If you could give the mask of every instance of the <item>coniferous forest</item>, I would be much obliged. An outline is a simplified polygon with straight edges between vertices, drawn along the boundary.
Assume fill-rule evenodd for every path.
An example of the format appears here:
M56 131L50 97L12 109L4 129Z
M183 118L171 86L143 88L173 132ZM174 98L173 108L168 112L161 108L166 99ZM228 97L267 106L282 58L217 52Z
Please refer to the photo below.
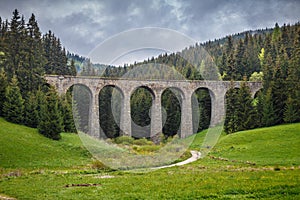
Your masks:
M97 70L105 68L105 72L100 75L108 77L121 77L129 71L144 64L162 63L174 68L187 79L194 80L203 80L202 74L218 71L217 76L209 77L213 80L244 81L240 89L232 88L226 93L226 117L224 127L224 132L228 133L260 127L270 126L285 123L300 122L300 23L280 27L276 23L274 28L244 32L219 39L188 47L180 52L160 55L156 58L150 58L143 62L119 67L90 64L88 59L74 54L68 53L62 45L60 40L50 30L45 34L41 33L33 13L27 22L19 12L15 9L11 20L4 20L0 18L0 115L12 122L38 128L39 132L47 137L59 140L61 131L72 132L76 131L72 114L71 99L71 92L60 98L54 88L50 87L43 78L44 74L77 75L76 69L83 75L98 75ZM163 132L166 137L175 135L178 131L181 116L180 105L181 101L177 93L167 89L162 96L162 104L166 112L166 121L163 128ZM152 103L150 92L143 88L139 88L131 97L131 113L133 121L140 126L150 125L149 111ZM120 135L120 130L112 115L111 106L112 87L101 91L99 97L100 121L101 127L108 137L115 137ZM198 110L199 124L194 125L194 132L198 132L209 127L211 111L211 102L209 91L204 89L198 89L195 93L198 103ZM263 89L256 94L254 100L251 95L246 81L263 81ZM200 57L202 47L210 54L216 68ZM87 124L87 119L80 119L80 123ZM83 62L88 63L81 68Z

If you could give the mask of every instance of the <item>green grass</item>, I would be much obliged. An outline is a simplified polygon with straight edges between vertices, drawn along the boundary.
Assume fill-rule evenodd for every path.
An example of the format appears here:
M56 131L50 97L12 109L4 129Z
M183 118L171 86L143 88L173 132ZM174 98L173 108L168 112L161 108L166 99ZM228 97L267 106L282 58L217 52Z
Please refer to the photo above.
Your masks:
M252 130L240 132L229 135L223 136L218 143L211 153L213 155L222 157L227 158L231 160L250 161L255 163L259 165L267 165L296 166L300 165L300 124L291 124L285 125L276 126L268 128L263 128Z
M9 123L0 118L0 196L8 196L20 199L125 199L300 199L300 158L298 149L300 138L300 124L292 124L241 132L230 135L222 135L219 142L206 158L184 166L163 169L145 173L134 173L123 171L96 170L91 167L92 159L88 152L83 148L78 135L63 133L61 141L52 141L40 135L33 129ZM199 149L204 138L205 132L196 135L190 149ZM100 184L92 187L64 187L67 185L85 183ZM212 159L210 156L226 158L229 161ZM257 165L250 165L245 162L249 161ZM111 178L105 178L108 174Z
M60 141L56 141L46 138L38 133L36 129L29 128L24 126L12 124L7 122L2 118L0 118L0 168L36 169L45 168L51 169L54 168L69 168L75 166L80 166L85 165L91 162L91 156L87 150L83 146L79 137L75 134L62 133L62 138Z

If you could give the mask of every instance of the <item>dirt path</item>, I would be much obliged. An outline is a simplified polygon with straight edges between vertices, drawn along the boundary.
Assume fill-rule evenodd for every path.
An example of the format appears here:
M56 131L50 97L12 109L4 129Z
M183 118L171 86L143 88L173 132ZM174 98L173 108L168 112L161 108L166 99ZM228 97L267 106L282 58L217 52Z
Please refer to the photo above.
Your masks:
M169 165L162 166L158 167L150 168L153 169L159 169L171 167L175 166L179 166L187 164L193 162L197 160L201 157L201 153L197 151L190 151L192 155L191 157L186 160L185 160L181 162Z
M4 197L1 193L0 195L0 200L16 200L16 199L11 197L5 196Z

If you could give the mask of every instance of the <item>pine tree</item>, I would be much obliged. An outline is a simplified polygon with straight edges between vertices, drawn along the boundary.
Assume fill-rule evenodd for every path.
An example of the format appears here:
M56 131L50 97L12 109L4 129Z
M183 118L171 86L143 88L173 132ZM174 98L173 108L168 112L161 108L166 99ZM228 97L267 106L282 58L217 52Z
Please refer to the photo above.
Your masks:
M236 72L232 78L234 78L234 80L242 80L242 77L245 75L246 71L246 65L244 56L245 50L244 44L242 39L240 39L236 49L235 51L234 58L234 68Z
M45 104L41 105L40 117L40 121L38 127L39 132L43 135L47 137L55 140L59 140L61 138L60 134L64 129L63 124L63 120L61 114L59 110L59 98L54 88L52 86L47 93L45 97Z
M298 121L299 119L299 111L297 107L297 104L294 99L291 98L291 96L289 96L286 102L286 105L284 115L284 122L289 123L293 123Z
M0 68L0 116L3 116L3 108L5 100L5 92L8 85L6 74L3 68Z
M38 103L36 98L36 94L31 92L29 92L25 100L24 113L24 124L27 126L35 128L37 127L39 121L38 118L37 107L38 109Z
M11 82L7 88L6 87L5 97L5 101L3 107L3 112L4 116L7 120L11 122L16 123L22 124L23 122L24 102L24 101L21 94L20 89L18 86L18 81L16 77L17 76L14 76L11 81Z
M196 94L198 104L199 116L199 123L197 127L198 129L195 131L199 132L203 130L208 128L210 124L211 116L211 98L209 94L209 91L204 89L200 89L195 92Z
M246 77L245 77L238 92L236 103L237 104L236 108L237 122L237 131L247 130L248 129L252 129L256 127L256 121L255 117L256 115L255 110L253 104L253 100L251 96L250 89L247 85L246 82Z
M294 48L292 51L291 57L289 65L287 81L288 85L288 95L289 97L286 104L287 104L284 115L285 117L285 121L288 122L299 122L300 120L300 66L300 28L298 28L296 38L295 36L294 43ZM291 115L290 117L287 115ZM291 110L294 109L294 111Z
M272 90L270 87L267 91L266 95L264 95L263 102L262 118L262 122L263 126L267 126L266 127L275 125L276 123L276 121L274 111L274 106L272 100Z
M226 96L226 116L224 124L224 131L227 133L232 133L236 131L237 131L237 122L238 124L237 117L237 107L236 103L238 94L237 90L233 87L233 81L231 84L231 88L227 91Z
M72 112L72 108L71 104L72 102L71 97L69 93L68 93L62 97L60 102L61 106L59 107L61 107L63 119L64 129L65 132L76 132L76 129L74 120Z

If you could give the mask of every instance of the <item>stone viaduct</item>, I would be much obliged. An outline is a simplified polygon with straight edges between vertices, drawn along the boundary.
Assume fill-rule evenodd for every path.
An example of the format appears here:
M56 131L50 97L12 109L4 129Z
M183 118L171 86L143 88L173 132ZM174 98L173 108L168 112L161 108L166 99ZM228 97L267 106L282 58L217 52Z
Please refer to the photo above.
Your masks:
M99 138L100 136L99 109L99 102L98 97L102 88L106 86L112 86L118 89L123 94L123 99L121 113L120 128L123 134L131 136L131 121L130 100L131 96L136 89L140 87L145 87L152 93L151 124L151 136L155 136L157 134L162 132L162 119L161 96L165 89L170 88L174 88L180 91L182 100L181 109L181 116L180 137L183 138L193 134L192 113L192 95L198 88L207 88L211 97L211 121L210 126L215 126L223 121L225 114L225 95L231 86L231 81L210 81L188 80L145 80L123 79L112 79L96 77L74 76L69 76L47 75L45 78L49 84L54 85L60 94L66 93L69 88L74 85L81 85L85 86L90 90L91 96L89 125L90 135ZM258 90L262 88L262 82L248 82L248 85L251 91L253 97ZM241 83L237 81L238 82L233 82L235 88L239 88Z

